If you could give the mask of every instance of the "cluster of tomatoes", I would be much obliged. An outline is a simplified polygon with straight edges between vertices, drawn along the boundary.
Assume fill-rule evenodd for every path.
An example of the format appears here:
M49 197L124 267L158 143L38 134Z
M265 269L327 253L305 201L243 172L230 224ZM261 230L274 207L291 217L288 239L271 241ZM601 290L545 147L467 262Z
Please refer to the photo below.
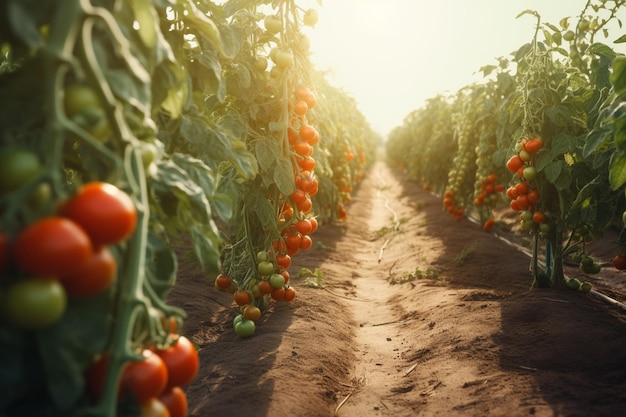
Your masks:
M456 193L451 189L447 189L444 193L443 204L444 208L448 211L449 214L453 216L456 221L462 221L464 214L464 208L460 206L456 206L454 198Z
M522 140L518 145L516 154L507 160L506 167L511 173L516 174L520 181L516 184L508 188L506 192L507 197L511 200L510 205L511 209L520 212L520 225L523 230L529 230L537 226L540 232L545 233L549 230L549 225L546 221L546 214L536 208L540 197L538 190L532 186L537 174L536 168L533 165L533 159L535 154L543 148L543 141L539 138L533 138L528 140Z
M4 239L6 247L1 273L10 271L19 277L7 290L4 312L11 323L24 328L39 328L53 324L64 314L67 304L67 297L89 297L108 289L116 277L117 267L115 258L108 247L128 239L134 231L137 221L137 213L132 199L124 192L112 184L101 182L92 182L84 185L52 214L34 221L21 231L12 242Z
M196 348L188 338L171 333L169 345L162 349L152 347L144 349L141 353L142 359L128 362L123 368L118 388L118 407L122 415L137 415L136 407L139 407L141 416L156 416L187 417L188 405L186 395L182 388L195 378L199 369L199 358ZM109 354L103 354L88 369L86 373L86 389L89 396L96 404L101 398L111 358Z
M487 207L488 210L494 209L498 201L498 193L504 191L504 185L497 183L498 178L496 174L492 173L477 184L477 193L473 203L477 208ZM483 229L488 232L495 224L495 220L490 216L483 224Z

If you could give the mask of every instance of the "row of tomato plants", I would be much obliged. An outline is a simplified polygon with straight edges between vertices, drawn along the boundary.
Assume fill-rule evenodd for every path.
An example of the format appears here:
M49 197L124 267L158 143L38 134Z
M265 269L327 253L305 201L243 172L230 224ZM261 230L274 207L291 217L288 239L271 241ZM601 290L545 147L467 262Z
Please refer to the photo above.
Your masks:
M562 270L565 258L577 261L583 274L599 273L600 265L589 255L588 242L603 236L609 227L622 229L616 246L614 264L620 269L626 268L626 200L624 189L626 182L626 133L624 129L626 101L626 57L601 40L611 37L615 44L626 42L626 36L612 35L608 27L621 27L620 14L624 9L625 1L589 1L577 16L564 18L557 24L543 23L539 12L524 10L517 18L532 18L536 24L533 36L510 56L497 58L497 64L482 66L483 81L468 85L451 95L438 95L407 115L403 123L391 132L386 146L389 158L406 171L410 177L442 196L444 208L459 221L468 214L480 219L486 231L498 224L495 214L511 209L519 214L519 229L532 235L532 254L531 271L536 285L545 287L565 285L574 289L590 290L592 286L577 279L566 279ZM545 266L541 266L539 259L545 259Z
M287 273L291 257L312 245L311 235L319 224L344 220L351 191L373 159L377 139L351 97L330 84L310 64L306 31L316 25L317 10L300 8L294 0L195 2L45 0L36 4L9 0L0 6L0 223L0 348L2 359L0 414L8 416L183 416L188 410L184 389L199 369L197 347L182 333L185 311L167 303L167 295L177 281L178 249L191 242L193 258L202 265L207 276L207 292L215 285L234 292L233 311L242 314L234 331L245 338L254 332L254 323L271 300L291 300L295 294Z

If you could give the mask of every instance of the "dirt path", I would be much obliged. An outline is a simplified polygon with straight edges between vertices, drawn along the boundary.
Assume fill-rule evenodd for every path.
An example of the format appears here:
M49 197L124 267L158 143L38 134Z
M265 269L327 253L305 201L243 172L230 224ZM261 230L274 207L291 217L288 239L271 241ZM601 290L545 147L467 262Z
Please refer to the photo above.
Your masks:
M626 416L626 323L624 315L589 297L569 291L531 289L527 258L513 247L507 246L469 221L456 222L442 211L439 199L395 177L380 161L361 184L350 207L347 227L327 225L314 234L315 248L293 258L292 277L303 267L317 270L321 289L304 285L310 277L292 278L299 294L292 303L274 303L258 323L256 336L243 340L235 336L230 323L235 314L230 294L215 292L206 278L189 264L184 264L169 301L184 308L189 314L184 331L200 347L201 374L187 389L191 416L227 417L500 416Z

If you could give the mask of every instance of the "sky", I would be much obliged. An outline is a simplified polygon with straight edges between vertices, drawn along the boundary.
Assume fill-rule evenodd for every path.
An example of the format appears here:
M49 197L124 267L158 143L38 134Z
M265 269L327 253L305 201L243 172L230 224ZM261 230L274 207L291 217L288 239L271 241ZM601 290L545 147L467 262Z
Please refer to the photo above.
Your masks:
M367 0L323 0L321 7L316 0L311 5L319 11L319 23L307 32L311 45L311 58L317 70L328 71L327 80L354 97L373 129L385 137L394 127L401 125L404 117L424 104L426 100L440 93L451 92L481 79L476 74L483 65L497 64L497 57L506 57L533 38L536 19L531 16L515 17L525 9L538 11L543 21L557 25L562 17L579 15L587 0ZM626 32L626 25L624 30L614 29L607 40L600 40L613 46L612 41ZM621 10L620 16L626 24L626 10ZM569 19L572 24L577 20Z

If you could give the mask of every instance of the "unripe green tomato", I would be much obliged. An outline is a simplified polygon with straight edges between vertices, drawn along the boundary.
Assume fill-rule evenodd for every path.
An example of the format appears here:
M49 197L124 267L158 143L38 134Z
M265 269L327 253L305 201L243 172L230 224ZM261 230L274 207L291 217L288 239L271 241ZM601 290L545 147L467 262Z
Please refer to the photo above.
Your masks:
M575 35L573 31L569 30L563 35L563 39L567 41L571 41L574 39Z
M267 32L271 34L275 34L281 31L282 29L282 24L281 19L277 16L269 15L265 17L264 22L264 26Z
M63 287L58 281L53 279L31 278L18 280L7 292L4 304L5 311L10 321L21 328L30 329L38 329L51 325L61 318L66 309L67 303L67 296Z
M306 26L310 26L312 27L316 25L319 19L319 17L318 12L314 9L308 9L305 13L303 17L303 24Z
M265 251L259 251L257 254L256 258L258 263L267 261L269 260L268 253Z
M258 263L258 271L261 276L268 276L275 272L275 268L274 264L268 261L263 261Z
M625 228L626 226L626 212L625 210L622 214L622 222Z
M519 151L520 160L521 158L522 160L522 161L526 162L530 161L532 157L531 154L526 151L526 150L523 149Z
M34 153L23 149L7 148L0 151L0 195L18 190L41 175L42 169L38 156Z
M283 275L281 274L273 273L270 277L269 281L271 286L276 289L281 288L283 287L285 283L285 279Z
M233 327L234 327L244 319L243 314L238 314L233 320Z
M536 168L532 166L529 166L523 169L523 177L528 181L532 181L536 178L537 174Z
M243 319L235 325L235 333L240 337L245 338L250 337L254 334L256 326L253 320Z

